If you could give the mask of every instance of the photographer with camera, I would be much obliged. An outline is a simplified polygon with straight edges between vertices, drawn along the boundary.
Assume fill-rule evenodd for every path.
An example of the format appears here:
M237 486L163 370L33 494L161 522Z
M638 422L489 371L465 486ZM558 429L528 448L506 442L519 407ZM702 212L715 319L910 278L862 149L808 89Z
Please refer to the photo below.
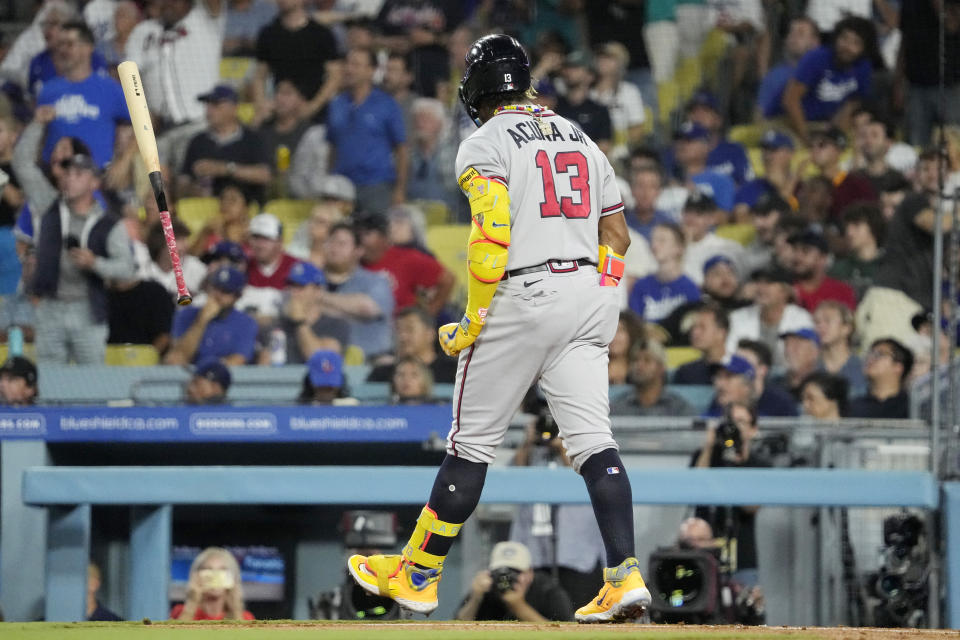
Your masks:
M492 550L488 569L477 573L472 583L470 592L455 615L456 620L517 620L526 622L573 621L573 609L567 594L548 576L533 571L529 549L519 542L499 542Z
M766 460L756 455L751 446L758 435L756 407L752 402L734 401L725 405L725 415L716 426L708 425L702 447L693 457L693 466L700 468L735 467L741 468L770 466ZM755 517L760 507L754 506L724 507L709 506L698 506L694 514L707 522L718 537L725 539L732 581L747 590L758 584L758 570L755 525Z

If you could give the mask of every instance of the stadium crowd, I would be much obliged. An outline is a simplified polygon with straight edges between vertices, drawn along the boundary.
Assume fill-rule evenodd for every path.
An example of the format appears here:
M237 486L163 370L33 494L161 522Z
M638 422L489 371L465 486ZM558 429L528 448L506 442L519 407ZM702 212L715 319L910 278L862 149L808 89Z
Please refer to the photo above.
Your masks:
M343 365L367 364L370 381L390 381L396 403L431 401L433 383L453 383L456 364L437 352L435 327L460 315L463 231L467 217L451 168L458 144L475 129L456 97L466 49L479 34L502 30L515 34L529 49L539 102L576 122L606 152L619 177L631 234L620 329L609 350L613 413L625 415L697 414L675 390L680 385L714 385L707 415L719 415L732 403L757 404L759 414L907 418L909 385L930 372L931 322L935 212L960 186L960 7L956 0L590 0L88 0L37 0L33 22L0 43L0 326L12 356L0 371L0 394L6 404L31 404L36 397L37 370L14 342L32 344L36 363L103 364L108 343L149 345L158 363L196 366L186 397L191 403L222 402L230 386L229 366L307 365L301 401L322 404L344 399ZM125 58L138 62L158 137L176 238L194 305L177 309L175 277L115 70ZM944 99L936 48L942 14L945 25Z

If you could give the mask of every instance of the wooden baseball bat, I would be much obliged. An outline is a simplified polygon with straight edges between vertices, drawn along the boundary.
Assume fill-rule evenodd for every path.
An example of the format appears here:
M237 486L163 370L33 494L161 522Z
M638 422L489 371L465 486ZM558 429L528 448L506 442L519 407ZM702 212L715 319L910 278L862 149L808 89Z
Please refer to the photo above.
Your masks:
M165 195L160 166L157 144L138 66L134 61L124 61L118 67L118 72L134 132L141 156L147 169L149 178L160 213L161 223L172 264L178 291L178 304L186 305L191 304L192 298L185 284L180 258Z

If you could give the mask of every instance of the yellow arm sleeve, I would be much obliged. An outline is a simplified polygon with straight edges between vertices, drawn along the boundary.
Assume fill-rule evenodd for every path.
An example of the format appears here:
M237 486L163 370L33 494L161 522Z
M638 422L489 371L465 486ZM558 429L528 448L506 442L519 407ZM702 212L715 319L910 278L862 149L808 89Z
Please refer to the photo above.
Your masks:
M510 218L509 195L506 187L498 181L481 177L471 168L460 178L460 183L468 198L471 209L472 222L467 251L468 259L468 297L465 316L468 320L467 332L475 336L483 326L488 308L505 271L510 241Z

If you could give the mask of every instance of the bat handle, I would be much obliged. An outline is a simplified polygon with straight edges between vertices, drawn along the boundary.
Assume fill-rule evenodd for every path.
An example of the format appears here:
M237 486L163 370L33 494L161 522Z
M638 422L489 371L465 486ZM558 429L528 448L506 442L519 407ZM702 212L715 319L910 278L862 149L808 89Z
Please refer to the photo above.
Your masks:
M178 305L189 305L192 301L192 297L187 288L184 278L179 253L176 246L176 239L172 224L171 217L168 211L164 208L160 212L161 223L169 253L178 291ZM162 196L162 192L157 198L159 203Z

